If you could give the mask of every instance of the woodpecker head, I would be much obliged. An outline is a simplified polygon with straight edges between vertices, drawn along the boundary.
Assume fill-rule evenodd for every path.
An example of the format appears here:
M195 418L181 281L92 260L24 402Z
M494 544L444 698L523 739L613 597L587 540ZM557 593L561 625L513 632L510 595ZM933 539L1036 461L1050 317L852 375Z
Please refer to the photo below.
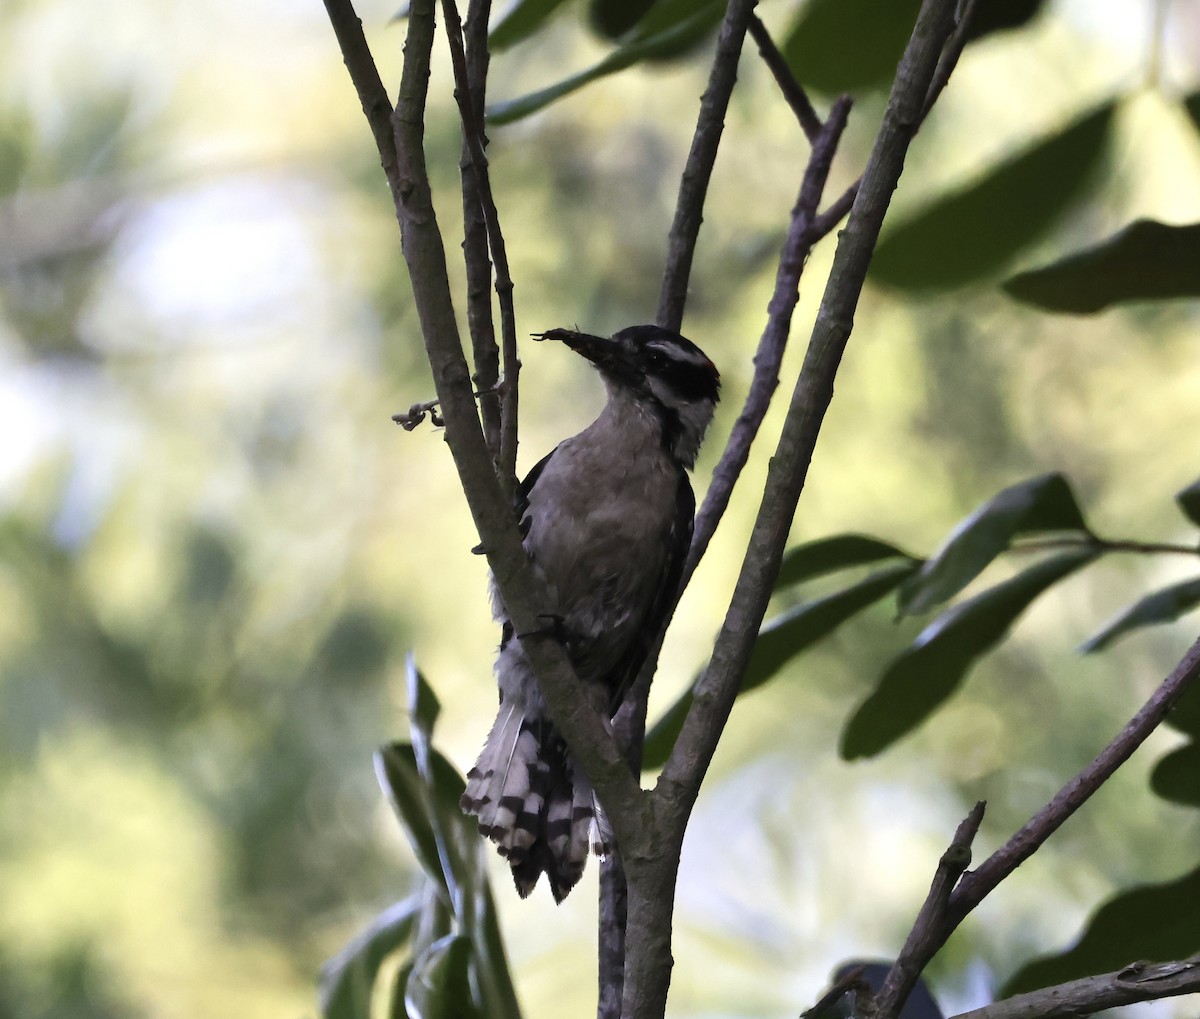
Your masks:
M684 467L691 468L719 398L720 376L715 366L695 344L673 331L653 325L638 325L622 329L609 339L565 329L555 329L535 335L536 339L559 340L592 362L605 380L610 396L631 399L656 415L662 426L664 444Z

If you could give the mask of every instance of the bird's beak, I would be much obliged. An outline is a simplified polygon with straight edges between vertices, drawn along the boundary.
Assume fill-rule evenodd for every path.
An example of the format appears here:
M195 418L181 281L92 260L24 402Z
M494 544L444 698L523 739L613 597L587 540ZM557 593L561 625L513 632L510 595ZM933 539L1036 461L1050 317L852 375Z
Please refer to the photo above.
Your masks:
M590 361L600 370L619 370L626 360L622 346L612 339L560 328L533 335L534 340L545 340L560 341Z

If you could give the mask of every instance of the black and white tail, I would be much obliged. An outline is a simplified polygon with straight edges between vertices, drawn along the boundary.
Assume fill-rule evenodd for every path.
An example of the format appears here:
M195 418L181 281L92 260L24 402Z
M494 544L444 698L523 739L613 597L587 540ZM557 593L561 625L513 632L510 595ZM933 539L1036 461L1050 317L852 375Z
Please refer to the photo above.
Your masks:
M478 816L480 832L497 844L498 853L508 860L519 895L527 898L544 872L556 901L561 902L583 873L590 848L601 856L611 851L611 833L586 778L576 772L566 745L538 705L513 697L504 701L476 765L469 771L461 806L467 814Z

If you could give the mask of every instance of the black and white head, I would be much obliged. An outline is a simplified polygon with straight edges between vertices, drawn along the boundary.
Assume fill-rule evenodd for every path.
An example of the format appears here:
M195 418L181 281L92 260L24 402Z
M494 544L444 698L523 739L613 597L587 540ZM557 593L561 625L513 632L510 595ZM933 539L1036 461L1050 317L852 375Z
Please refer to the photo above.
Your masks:
M719 398L720 376L712 361L691 341L671 330L648 324L628 327L608 338L557 328L538 335L539 339L558 340L588 359L600 371L611 396L631 399L658 417L662 424L664 441L673 456L686 468L692 467Z

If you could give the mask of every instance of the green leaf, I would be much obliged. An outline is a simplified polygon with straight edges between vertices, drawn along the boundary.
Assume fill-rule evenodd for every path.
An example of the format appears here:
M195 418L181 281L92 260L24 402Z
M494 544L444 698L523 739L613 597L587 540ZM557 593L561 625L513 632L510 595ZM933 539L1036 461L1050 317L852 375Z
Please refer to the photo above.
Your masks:
M898 615L915 615L947 601L965 587L1021 534L1057 531L1071 531L1090 534L1069 483L1062 474L1052 473L1035 477L1006 488L984 503L958 524L940 548L901 589L898 601Z
M1179 492L1175 498L1182 511L1191 522L1200 525L1200 478L1198 480Z
M1087 639L1080 647L1081 653L1091 653L1105 648L1116 639L1137 628L1173 622L1200 605L1200 578L1194 578L1149 594L1126 609L1099 631Z
M802 84L829 94L866 89L882 89L891 83L921 7L919 0L811 0L802 6L788 31L781 48L791 70ZM1045 0L978 0L967 36L968 42L994 32L1021 27L1033 18Z
M667 709L647 731L644 742L642 768L648 770L660 767L666 762L682 728L685 719L694 699L693 689L689 688Z
M905 562L883 569L840 591L796 606L787 612L763 625L754 646L739 693L745 693L767 682L795 657L834 630L847 620L870 606L898 587L916 568L913 562Z
M479 879L478 844L473 825L462 813L458 805L466 783L451 763L438 750L430 749L427 770L422 770L414 745L405 743L394 743L380 749L375 756L377 775L405 829L421 866L447 893L457 915L461 911L464 897Z
M1173 299L1200 296L1200 224L1168 225L1145 219L1136 221L1099 244L1070 255L1048 265L1014 275L1003 284L1003 289L1014 298L1048 311L1073 314L1092 314L1123 302Z
M1200 684L1193 683L1172 708L1165 719L1166 724L1179 731L1200 739Z
M601 36L610 40L616 40L632 29L654 6L656 0L590 0L588 12L588 20L592 30Z
M405 1006L409 1019L482 1019L482 1015L471 998L470 979L471 942L461 935L450 935L433 943L415 960L405 988Z
M340 952L322 967L319 984L319 1006L322 1019L361 1019L370 1015L370 1003L378 971L388 956L408 942L418 912L422 906L423 896L415 895L390 907L381 913Z
M815 540L793 547L785 552L775 587L776 592L809 579L846 568L898 557L913 561L913 557L897 547L886 542L869 536L847 533Z
M1200 742L1193 741L1170 753L1158 762L1151 774L1150 785L1155 794L1166 800L1200 808Z
M838 592L797 606L780 616L764 624L755 643L739 693L745 694L773 678L793 659L817 641L828 635L844 622L890 593L916 568L913 562L893 564ZM664 714L647 733L643 753L643 769L662 766L669 755L694 697L693 690L689 688Z
M420 744L421 749L428 749L437 718L440 713L440 703L435 693L416 666L414 656L410 653L406 658L406 682L407 704L414 745Z
M703 41L721 20L725 5L719 0L661 0L638 26L626 42L592 67L536 92L491 106L487 112L488 121L494 124L509 123L528 116L589 83L647 60L664 59L681 55Z
M830 94L872 87L883 87L890 82L913 29L920 6L920 0L812 0L802 6L781 47L784 57L797 79L806 86Z
M1178 880L1164 884L1140 886L1117 896L1106 903L1094 914L1078 943L1068 952L1035 960L1022 967L998 993L997 999L1098 973L1120 969L1134 960L1167 961L1188 956L1200 947L1200 873L1198 868Z
M877 687L857 709L843 732L840 753L847 760L876 755L928 718L956 690L975 662L1005 636L1022 612L1044 591L1095 559L1094 551L1074 551L1049 557L1008 580L948 609L931 622L886 670Z
M423 782L418 769L412 744L394 743L378 749L374 758L377 777L408 837L418 861L425 872L442 882L437 842L429 814L426 809Z
M888 231L877 246L869 276L876 283L907 290L947 290L994 274L1022 250L1046 234L1081 195L1106 151L1115 105L1111 102L997 166L972 183L941 198Z
M516 0L504 12L489 32L489 42L492 52L501 52L524 40L533 34L546 22L548 18L564 4L567 0Z
M1192 93L1184 99L1184 108L1199 132L1200 130L1200 90Z
M968 42L973 41L995 32L1010 30L1025 26L1044 8L1044 0L977 0L967 35Z

